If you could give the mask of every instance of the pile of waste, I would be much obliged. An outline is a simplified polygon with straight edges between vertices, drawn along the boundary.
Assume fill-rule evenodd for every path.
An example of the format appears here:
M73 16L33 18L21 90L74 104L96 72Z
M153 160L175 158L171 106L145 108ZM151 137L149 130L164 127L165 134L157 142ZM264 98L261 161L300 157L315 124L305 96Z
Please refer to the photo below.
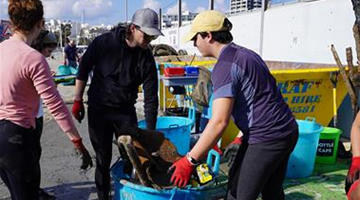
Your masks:
M226 192L227 178L224 173L219 174L220 155L209 155L207 162L198 166L188 184L184 189L176 188L170 181L172 173L169 169L171 165L181 157L177 151L176 147L170 140L166 139L163 133L155 131L144 130L139 128L133 128L130 133L126 133L122 132L121 135L115 143L119 148L121 156L121 162L114 164L117 165L122 164L115 169L112 169L112 175L115 180L115 196L122 197L129 195L125 189L141 191L149 189L155 193L159 193L164 195L169 191L180 193L182 199L184 194L201 199L217 199L225 196ZM216 163L216 165L210 165L207 163ZM217 156L213 162L210 161ZM138 189L131 188L130 185ZM134 199L138 199L135 194Z

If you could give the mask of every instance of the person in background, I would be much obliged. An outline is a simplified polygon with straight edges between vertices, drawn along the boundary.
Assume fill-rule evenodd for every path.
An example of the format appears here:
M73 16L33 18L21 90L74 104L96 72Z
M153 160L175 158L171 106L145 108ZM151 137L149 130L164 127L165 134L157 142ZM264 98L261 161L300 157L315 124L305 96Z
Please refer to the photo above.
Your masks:
M243 134L242 142L229 172L227 199L252 200L257 198L261 192L263 200L273 199L280 200L285 198L282 186L289 157L296 144L298 137L298 126L294 117L276 85L276 80L271 74L265 62L255 52L231 42L233 38L230 32L232 25L225 15L215 10L208 10L198 14L192 23L189 34L183 40L192 41L203 56L215 57L217 61L212 72L211 78L214 89L213 93L212 116L196 145L185 156L174 163L170 170L174 170L170 181L178 187L185 187L195 167L221 137L229 122L231 116L234 121Z
M77 63L79 60L79 58L76 45L75 40L70 40L70 41L66 47L64 49L64 65L66 65L70 66L74 68L77 68Z
M58 41L54 33L52 33L46 30L42 30L37 38L32 42L31 47L37 50L46 58L50 57L52 52L56 49ZM40 99L39 111L35 121L36 125L35 128L35 132L37 132L37 136L38 138L36 141L39 143L36 145L38 150L39 160L40 162L40 159L42 151L40 140L42 135L43 127L43 101ZM40 199L47 200L55 199L55 197L45 192L43 189L39 188L39 193ZM56 73L52 72L52 76Z
M158 80L157 71L154 58L149 47L150 42L162 34L158 27L158 14L149 8L137 10L133 16L130 24L125 27L118 26L109 32L95 38L86 51L81 60L76 81L74 103L72 110L73 116L80 122L84 118L85 110L83 102L83 95L89 74L93 69L93 75L88 93L88 121L89 135L94 149L96 153L96 164L95 181L99 200L106 200L110 199L110 176L109 171L112 154L112 143L114 132L116 137L124 130L130 127L137 126L137 118L135 104L137 100L139 86L143 84L144 98L144 109L147 128L154 131L156 127L158 104Z
M360 112L358 112L352 125L350 136L351 137L352 155L353 155L351 163L346 179L346 184L345 188L347 196L349 200L356 200L360 199L360 189L359 185L360 167Z
M39 158L37 146L39 138L35 130L36 126L35 119L39 109L40 96L59 125L73 143L75 147L82 157L82 164L81 168L85 169L93 165L90 155L85 147L68 110L56 88L48 64L43 55L36 50L30 47L32 43L38 36L44 26L43 11L43 6L41 0L9 0L8 13L14 34L10 39L6 40L0 44L0 145L0 177L10 191L11 198L15 200L39 200L40 170Z

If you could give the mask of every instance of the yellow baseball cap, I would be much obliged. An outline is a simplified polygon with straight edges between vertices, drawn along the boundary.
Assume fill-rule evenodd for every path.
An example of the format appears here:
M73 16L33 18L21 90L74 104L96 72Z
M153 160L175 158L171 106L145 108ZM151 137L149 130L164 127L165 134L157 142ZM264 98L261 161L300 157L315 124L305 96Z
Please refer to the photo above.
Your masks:
M202 32L207 32L207 31L211 32L215 32L220 31L229 30L229 27L224 26L224 21L226 18L226 16L220 12L215 10L207 10L198 14L193 21L190 30L190 32L183 37L182 40L183 43L190 41L195 37L197 33Z

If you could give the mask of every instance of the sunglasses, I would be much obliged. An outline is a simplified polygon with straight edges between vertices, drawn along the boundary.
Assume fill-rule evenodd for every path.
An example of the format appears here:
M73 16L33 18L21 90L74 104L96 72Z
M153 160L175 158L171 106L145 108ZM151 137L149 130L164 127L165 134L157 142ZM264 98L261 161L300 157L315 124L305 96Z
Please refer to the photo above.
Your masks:
M158 38L158 35L149 35L144 32L140 29L141 28L137 26L137 27L135 28L144 34L143 38L144 36L144 40L149 41L150 41L154 40Z

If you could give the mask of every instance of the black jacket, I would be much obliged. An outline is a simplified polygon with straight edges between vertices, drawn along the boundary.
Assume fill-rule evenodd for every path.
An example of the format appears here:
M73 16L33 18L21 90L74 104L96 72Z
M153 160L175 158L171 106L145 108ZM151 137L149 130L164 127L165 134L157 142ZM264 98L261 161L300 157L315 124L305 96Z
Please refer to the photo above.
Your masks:
M88 91L88 101L89 105L97 105L125 109L135 109L135 105L138 95L138 88L143 83L144 97L144 107L145 117L148 129L155 129L158 105L158 77L154 58L150 49L143 49L139 47L130 48L125 41L125 29L121 27L117 27L111 31L95 38L88 48L80 62L77 78L86 82L89 74L93 69L93 76L90 87Z

